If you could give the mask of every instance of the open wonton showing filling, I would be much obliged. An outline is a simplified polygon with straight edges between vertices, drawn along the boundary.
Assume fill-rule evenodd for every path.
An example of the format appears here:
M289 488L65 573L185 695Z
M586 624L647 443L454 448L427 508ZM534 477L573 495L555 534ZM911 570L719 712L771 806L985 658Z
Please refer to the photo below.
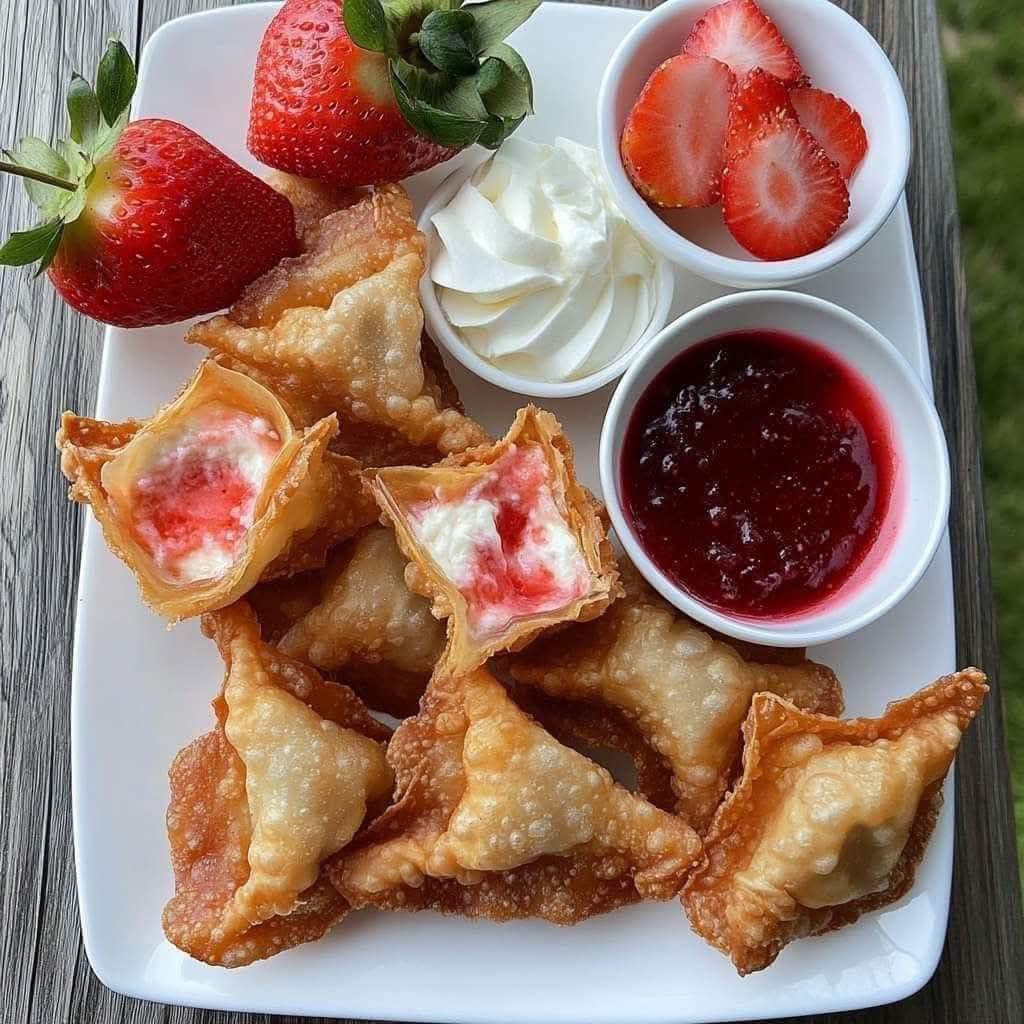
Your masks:
M326 447L338 429L336 419L330 416L304 431L296 431L275 396L251 379L206 361L179 397L147 423L106 423L65 414L57 439L65 475L72 481L71 498L91 504L110 547L135 573L144 598L155 610L174 620L224 606L246 592L262 575L286 574L323 564L328 549L373 519L373 506L362 492L358 462L329 453Z
M506 437L495 445L472 449L426 469L406 467L380 470L371 483L379 505L394 526L399 545L413 563L406 576L411 589L432 599L435 616L449 619L449 643L441 663L444 671L462 671L479 666L495 652L518 649L544 629L560 623L587 620L599 615L619 592L615 564L596 501L575 479L571 448L554 416L530 406L520 411Z

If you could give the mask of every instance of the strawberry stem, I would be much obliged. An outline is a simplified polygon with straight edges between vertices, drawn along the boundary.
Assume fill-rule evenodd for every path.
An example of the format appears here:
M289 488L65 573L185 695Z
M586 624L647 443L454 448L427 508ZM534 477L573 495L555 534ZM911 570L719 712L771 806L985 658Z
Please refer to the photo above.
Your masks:
M71 192L75 192L77 188L76 184L61 178L56 177L37 170L14 163L0 160L0 172L4 172L27 178Z

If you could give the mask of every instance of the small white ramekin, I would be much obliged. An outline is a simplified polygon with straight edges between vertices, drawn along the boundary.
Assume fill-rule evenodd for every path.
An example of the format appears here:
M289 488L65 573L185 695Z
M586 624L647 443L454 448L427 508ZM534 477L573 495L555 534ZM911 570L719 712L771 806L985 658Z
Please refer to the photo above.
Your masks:
M746 641L780 647L802 647L834 640L862 628L895 606L915 585L931 562L946 528L950 497L950 474L944 434L933 405L919 378L893 345L867 323L838 306L816 297L786 291L751 291L726 296L698 307L667 326L637 357L615 390L601 431L599 458L602 490L618 539L641 573L669 602L696 620L727 635ZM781 618L758 618L729 614L704 604L664 574L644 550L623 503L620 481L622 447L629 420L640 396L658 373L680 353L704 340L736 331L763 329L781 331L809 339L831 352L869 383L889 416L898 461L889 511L879 533L877 562L859 580L856 575L820 608Z
M669 259L703 277L735 288L763 288L789 286L828 270L860 249L885 223L904 189L909 167L912 139L908 110L900 81L886 55L868 30L829 0L759 0L798 56L813 85L841 96L861 114L868 138L868 153L850 183L850 215L833 239L817 251L795 259L762 262L745 251L727 232L719 207L696 210L655 210L634 188L625 172L620 153L620 137L627 115L651 72L663 61L677 54L694 23L717 0L669 0L648 15L622 40L604 74L598 100L598 150L613 196L637 232Z
M480 162L458 169L442 181L425 206L418 223L427 240L428 269L421 279L420 293L427 329L433 339L465 367L483 379L507 391L540 398L564 398L580 396L595 391L618 378L636 355L667 323L673 297L675 276L672 264L655 250L651 254L655 261L656 283L656 300L650 323L641 336L612 362L594 373L566 382L548 382L506 372L477 354L462 338L446 317L438 299L435 286L430 277L429 262L438 243L437 231L431 222L433 215L448 204L462 185L478 166Z

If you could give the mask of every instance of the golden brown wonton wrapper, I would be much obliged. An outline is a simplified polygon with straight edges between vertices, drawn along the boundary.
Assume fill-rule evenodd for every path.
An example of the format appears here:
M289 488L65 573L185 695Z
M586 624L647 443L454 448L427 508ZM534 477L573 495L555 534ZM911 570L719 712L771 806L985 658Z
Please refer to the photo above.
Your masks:
M366 197L368 191L358 188L336 186L276 170L271 170L264 176L268 184L289 199L293 208L297 235L304 251L315 249L319 239L320 223L331 214L353 205Z
M167 938L192 957L225 967L241 966L321 936L347 913L348 905L322 874L321 863L346 844L362 823L368 804L378 803L390 792L392 777L383 753L388 730L370 717L356 696L344 686L323 681L317 673L283 656L261 641L252 611L242 602L204 618L204 630L216 641L227 666L222 696L216 701L217 727L181 751L170 769L171 798L167 822L176 892L164 910L163 923Z
M230 313L194 325L185 340L209 347L224 364L249 375L275 392L295 424L307 426L334 412L339 418L343 443L350 432L361 433L361 443L346 450L362 450L364 465L382 464L371 454L378 445L427 447L442 455L487 441L486 431L455 408L445 406L443 388L425 366L421 349L422 315L417 288L424 269L424 240L414 224L409 199L399 185L385 185L324 219L310 239L311 249L298 257L285 260L251 285Z
M393 525L398 543L411 562L405 578L411 589L431 600L435 617L448 619L448 643L437 671L454 674L477 668L498 651L518 650L550 627L597 618L621 592L614 556L602 519L602 507L575 477L572 448L554 415L531 406L521 409L505 438L493 445L471 449L429 468L401 467L380 470L370 478L370 487L385 517ZM549 470L549 484L556 508L576 539L590 575L588 591L564 608L515 618L501 629L482 634L474 631L467 599L452 580L444 573L417 538L410 517L414 509L436 503L457 502L492 473L492 466L516 448L539 447Z
M290 198L303 212L303 254L286 259L248 286L226 316L234 323L245 328L274 326L288 310L305 307L328 308L339 292L387 268L395 260L409 253L422 256L424 244L412 218L411 203L400 185L384 185L370 191L354 193L325 186L314 187L304 180L300 186L289 182Z
M701 849L698 837L681 819L665 813L615 783L606 770L557 741L514 704L500 683L482 669L457 677L433 677L419 715L401 724L388 747L388 759L396 773L397 799L329 868L330 877L353 906L376 906L391 909L431 909L499 920L536 916L564 925L644 898L667 899L679 891L685 872Z
M91 505L109 547L134 572L144 601L173 622L230 604L263 578L287 575L322 565L329 549L373 520L376 511L362 489L359 463L327 451L338 424L331 416L304 431L296 431L275 396L250 379L205 360L179 397L146 422L107 423L65 413L56 441L64 474L71 481L70 498ZM266 418L284 442L261 491L243 549L228 571L214 578L183 582L166 577L134 536L125 509L131 501L132 483L145 466L145 457L164 432L174 427L211 401Z
M987 690L981 671L970 669L942 678L909 698L890 704L882 718L842 720L806 713L774 695L757 694L744 727L743 776L717 813L705 842L705 855L686 884L682 900L694 930L731 958L741 975L767 967L792 939L828 932L899 899L908 891L941 807L941 786L965 729L978 711Z
M521 653L504 660L503 667L516 682L536 686L552 697L586 701L617 709L633 722L671 769L677 809L698 832L705 831L733 775L740 753L740 729L755 691L769 691L781 694L808 711L839 715L843 706L840 684L830 669L804 659L793 665L765 664L745 660L732 646L716 638L668 604L645 583L633 567L623 562L620 567L626 594L599 618L537 641Z
M633 721L617 708L592 702L554 698L535 687L512 684L506 686L518 706L535 719L561 743L574 748L611 768L617 779L642 796L659 809L675 814L677 801L670 767Z
M339 672L372 707L402 717L416 712L418 701L444 648L444 626L431 615L428 601L408 589L404 579L405 559L397 547L392 530L373 525L339 550L319 576L319 594L315 605L298 617L277 642L282 651L329 675Z

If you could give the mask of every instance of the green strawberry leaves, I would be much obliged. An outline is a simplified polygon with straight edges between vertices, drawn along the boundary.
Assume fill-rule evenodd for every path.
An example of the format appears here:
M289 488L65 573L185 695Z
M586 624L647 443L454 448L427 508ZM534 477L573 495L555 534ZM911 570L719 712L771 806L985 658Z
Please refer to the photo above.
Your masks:
M67 106L69 118L71 139L86 151L93 149L99 128L101 112L97 96L91 85L79 75L74 73L70 84L67 97Z
M113 38L99 63L96 82L96 93L100 109L107 125L112 127L128 109L136 87L137 79L135 67L130 55L120 40Z
M48 268L56 252L64 226L60 220L47 222L26 231L12 233L11 237L0 249L0 265L13 266L25 266L39 261L40 265L36 273L36 277Z
M486 50L501 42L530 17L540 4L540 0L485 0L485 2L473 4L471 8L477 28L477 36L480 50Z
M488 115L475 89L459 89L453 84L447 88L439 81L429 82L432 76L398 58L392 60L389 65L392 88L399 107L408 123L418 132L445 146L460 148L470 145L480 137ZM432 100L419 98L425 95L432 95ZM430 85L424 82L425 75Z
M69 163L47 143L39 138L30 136L23 139L18 150L4 153L11 163L0 167L22 168L29 172L35 172L35 176L24 176L24 184L30 199L47 219L56 217L63 203L74 189Z
M396 49L394 42L389 33L388 21L380 0L349 0L344 5L342 14L346 30L353 42L361 48L381 53L388 53Z
M136 84L136 71L130 55L122 43L115 38L110 41L98 67L95 88L80 75L73 73L67 95L70 139L58 141L55 147L36 137L26 137L14 152L4 152L0 170L20 176L31 200L43 217L42 223L28 231L16 232L0 250L0 265L21 266L39 261L38 274L47 269L56 254L64 228L78 218L85 208L88 188L97 162L114 147L128 119L128 112Z
M499 42L489 51L478 75L478 88L485 105L490 113L505 118L522 118L533 111L533 100L532 81L524 61L517 52L505 44Z
M474 17L468 10L435 10L426 16L419 31L417 42L424 57L438 70L456 76L471 76L479 69L476 23Z
M460 149L476 142L495 149L533 112L533 86L528 68L520 55L502 40L527 20L541 0L489 0L467 4L454 0L344 0L343 16L349 36L359 47L385 54L389 60L389 75L395 99L405 119L420 134L442 145Z

